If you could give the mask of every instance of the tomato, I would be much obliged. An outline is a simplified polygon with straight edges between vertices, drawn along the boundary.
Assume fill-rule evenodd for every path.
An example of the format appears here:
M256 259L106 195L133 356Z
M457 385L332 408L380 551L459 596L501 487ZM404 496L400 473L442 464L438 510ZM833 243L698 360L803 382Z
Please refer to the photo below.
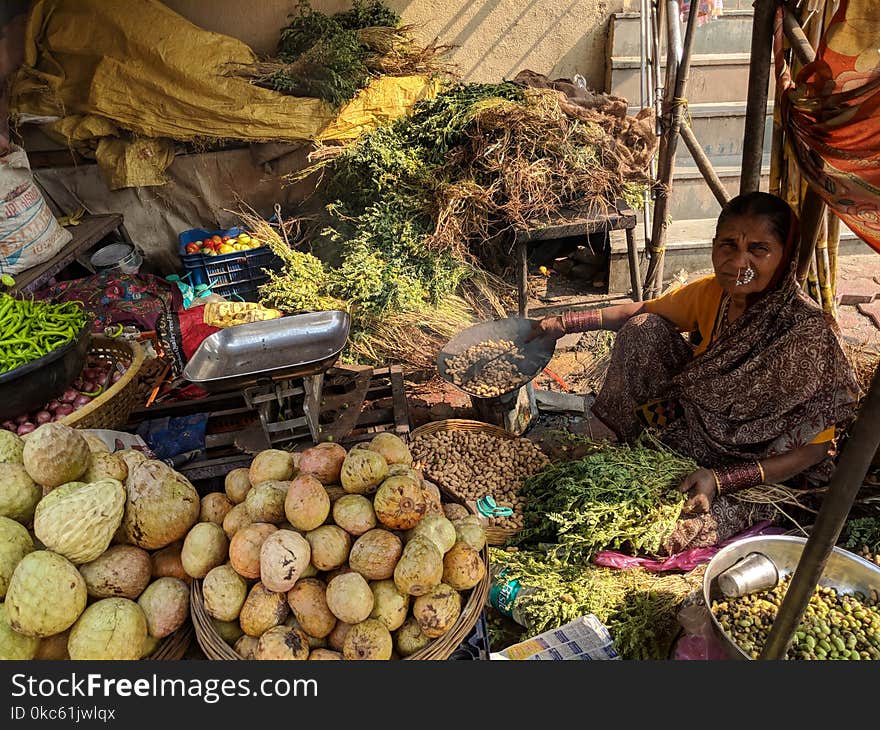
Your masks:
M185 249L187 254L199 253L200 249L199 242L192 242L187 244Z

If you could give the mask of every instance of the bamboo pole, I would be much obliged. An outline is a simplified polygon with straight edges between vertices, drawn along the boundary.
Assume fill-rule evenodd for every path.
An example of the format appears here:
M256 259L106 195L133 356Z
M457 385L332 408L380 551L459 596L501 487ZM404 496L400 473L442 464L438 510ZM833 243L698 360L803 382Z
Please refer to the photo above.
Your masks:
M825 203L809 184L807 186L800 207L801 237L798 261L797 280L803 285L807 278L811 263L815 261L815 248L821 220L825 217Z
M817 304L822 305L822 299L818 279L816 268L816 262L815 258L810 259L807 282L807 290L809 295Z
M659 164L659 187L653 219L651 243L651 257L648 264L644 289L648 298L653 298L661 292L663 281L663 263L666 236L669 223L667 215L675 165L675 158L683 114L686 103L686 92L694 37L696 28L697 8L693 5L688 20L680 60L676 67L674 89L670 99L669 88L666 95L672 116L669 128L664 130L665 148L662 149ZM671 49L670 56L678 56L675 50L680 32L677 0L669 0L667 7L667 19L669 23L669 34L668 43Z
M805 65L811 63L815 60L816 55L813 44L807 38L798 19L792 11L789 6L784 4L783 7L783 29L793 51L801 63Z
M689 124L683 124L680 128L681 136L704 179L719 203L722 207L727 203L730 197L699 142Z
M778 94L777 95L773 115L770 166L769 192L780 197L786 197L783 188L784 183L782 173L785 162L785 139Z
M831 280L829 268L828 243L828 216L831 212L826 209L826 215L820 220L815 252L816 257L815 264L820 294L820 302L825 312L835 317L835 305L833 293L831 287Z
M840 220L836 214L829 210L827 227L828 233L828 249L830 284L833 299L836 303L838 276L838 256L840 237Z
M773 24L776 6L776 0L755 0L751 44L751 52L740 186L740 194L759 190L763 158L764 130L766 117L770 70L770 49L772 48Z

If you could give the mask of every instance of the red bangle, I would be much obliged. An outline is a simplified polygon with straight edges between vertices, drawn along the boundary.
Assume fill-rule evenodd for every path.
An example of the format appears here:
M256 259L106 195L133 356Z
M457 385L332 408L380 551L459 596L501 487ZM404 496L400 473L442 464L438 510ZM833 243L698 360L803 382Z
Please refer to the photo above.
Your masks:
M599 329L601 328L601 311L594 309L577 312L565 312L562 316L562 322L564 330L568 333L575 332L584 332Z
M763 483L764 477L763 469L758 461L744 462L728 465L712 470L716 482L718 494L731 494Z

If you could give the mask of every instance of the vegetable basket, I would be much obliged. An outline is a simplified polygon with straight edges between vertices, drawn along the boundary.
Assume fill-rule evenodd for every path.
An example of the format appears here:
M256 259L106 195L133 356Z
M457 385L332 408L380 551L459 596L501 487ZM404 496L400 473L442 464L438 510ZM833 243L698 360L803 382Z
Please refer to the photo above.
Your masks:
M183 626L162 640L156 650L147 658L148 660L173 661L181 660L185 655L191 644L194 633L193 626L188 620Z
M409 435L410 440L423 436L427 436L442 431L461 431L482 432L494 437L515 440L520 438L498 426L478 421L466 419L447 419L427 423L413 430ZM494 546L503 546L512 537L519 533L518 529L500 527L488 525L485 529L488 544ZM440 487L448 493L453 494L459 502L464 499L447 485L437 482ZM432 483L437 481L431 478Z
M487 601L490 585L488 549L485 545L481 552L485 570L483 578L469 592L458 618L451 628L442 636L436 639L419 651L405 658L409 660L444 660L450 658L459 646L469 635L478 621ZM242 658L217 632L210 617L205 609L201 580L193 580L191 586L190 605L191 615L197 641L207 658L213 660L241 660ZM453 501L468 507L462 500L441 487L441 495L445 501Z
M119 430L128 422L129 414L136 404L138 393L137 387L138 373L144 361L145 354L143 348L135 342L102 336L92 335L90 354L97 357L112 358L129 364L128 368L121 378L103 393L86 405L63 418L60 422L71 427L85 429L104 429Z

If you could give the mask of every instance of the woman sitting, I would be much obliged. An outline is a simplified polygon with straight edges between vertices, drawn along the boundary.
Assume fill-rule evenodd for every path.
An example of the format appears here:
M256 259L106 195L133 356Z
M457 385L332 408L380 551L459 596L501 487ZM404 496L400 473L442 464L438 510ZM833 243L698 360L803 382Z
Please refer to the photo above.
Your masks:
M718 543L765 516L759 507L727 498L734 492L764 483L777 483L797 477L809 482L822 482L830 476L836 425L851 415L860 389L839 340L836 325L802 292L795 278L799 233L797 217L785 201L767 193L756 192L735 197L725 205L718 219L712 250L713 273L656 299L545 318L536 327L535 336L561 337L565 333L604 329L618 331L606 379L592 412L622 440L632 440L646 426L656 427L663 442L702 465L682 482L680 489L688 494L684 517L667 545L668 552ZM699 344L688 344L682 333L694 333Z

